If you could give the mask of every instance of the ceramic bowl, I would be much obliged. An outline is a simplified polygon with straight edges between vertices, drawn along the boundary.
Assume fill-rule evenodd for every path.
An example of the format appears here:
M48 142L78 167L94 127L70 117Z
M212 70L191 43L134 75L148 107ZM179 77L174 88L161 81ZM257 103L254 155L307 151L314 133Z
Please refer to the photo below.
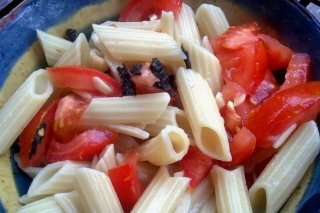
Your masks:
M0 105L1 107L29 74L38 68L47 66L44 57L36 36L36 29L40 29L57 35L62 36L67 28L73 28L81 31L90 32L92 23L99 23L108 19L116 19L126 0L79 0L75 1L37 0L26 0L7 16L0 20ZM210 0L188 0L188 4L196 9L202 2L212 3L222 7L230 23L234 25L250 21L256 21L261 25L264 32L271 34L294 50L300 52L306 52L310 54L312 61L312 69L311 78L320 80L320 24L301 6L294 0ZM14 212L19 206L17 198L26 193L31 180L18 169L13 159L14 148L9 152L0 157L0 212ZM292 195L281 211L286 212L316 212L320 207L320 162L318 157L305 176L298 188Z

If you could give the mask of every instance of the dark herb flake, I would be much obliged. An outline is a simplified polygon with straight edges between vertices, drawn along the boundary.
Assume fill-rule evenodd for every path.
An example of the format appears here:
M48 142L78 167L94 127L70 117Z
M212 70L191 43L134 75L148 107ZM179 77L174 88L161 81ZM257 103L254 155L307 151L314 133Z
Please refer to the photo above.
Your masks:
M141 75L141 69L143 65L141 64L135 64L131 67L130 72L132 75Z
M65 39L69 41L74 42L76 40L77 36L77 30L70 28L68 28L65 33Z
M191 63L189 58L189 54L188 51L185 50L183 46L181 46L182 51L183 51L187 58L184 60L186 67L186 69L191 69Z
M132 80L130 75L129 70L124 64L123 67L118 67L117 70L119 73L121 79L122 87L122 95L125 96L129 96L136 95L136 89L135 85Z

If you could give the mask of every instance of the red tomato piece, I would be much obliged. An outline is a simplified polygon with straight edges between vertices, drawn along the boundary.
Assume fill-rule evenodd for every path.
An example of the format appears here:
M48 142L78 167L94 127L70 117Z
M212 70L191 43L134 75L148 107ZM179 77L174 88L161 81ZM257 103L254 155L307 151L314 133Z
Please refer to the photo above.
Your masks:
M55 140L50 143L46 156L46 163L53 163L58 161L69 160L84 161L88 161L92 160L95 155L99 155L101 152L107 145L115 142L117 138L118 134L112 131L88 130L80 134L67 143L61 143Z
M242 122L242 126L245 120L246 122L249 113L256 107L250 100L250 98L246 98L246 100L241 104L237 106L236 105L236 110L237 114L241 117Z
M189 185L191 189L195 189L208 175L215 161L215 160L202 153L196 146L190 146L188 151L187 153L180 162L180 167L181 167L183 171L185 176L191 178Z
M235 134L229 144L232 157L232 161L230 162L222 162L219 164L225 167L229 167L234 166L246 160L253 154L255 147L256 143L256 139L255 137L247 128L243 127Z
M253 154L251 155L249 159L248 159L244 162L242 164L244 167L245 173L253 173L256 166L261 163L267 159L272 158L272 157L277 151L278 150L272 147L268 148L262 148L256 147Z
M242 120L241 118L237 113L234 107L228 103L228 104L221 108L220 111L221 115L224 119L224 124L228 132L235 134L242 124Z
M262 147L270 147L286 129L295 123L300 124L309 120L315 119L320 107L320 82L308 82L301 85L282 90L275 93L256 108L251 111L245 124L245 126L257 137L257 146Z
M294 53L289 63L285 77L285 80L280 89L285 89L305 83L308 80L310 68L310 58L308 54L298 53Z
M276 70L278 69L287 67L291 58L292 54L292 53L291 49L281 44L279 41L272 37L268 35L264 34L259 34L258 37L263 40L263 41L265 45L268 57L268 63L270 70Z
M100 71L90 68L80 66L76 66L72 65L73 66L64 66L58 67L48 68L48 73L52 80L55 86L62 88L67 88L86 91L102 95L109 96L121 96L122 92L121 91L121 87L120 83L115 80L108 75ZM97 90L93 81L93 77L98 77L106 84L111 88L110 94L104 94Z
M24 167L34 166L35 167L42 166L44 162L44 156L48 145L52 138L53 121L54 117L58 104L58 100L54 100L49 106L43 108L39 111L25 128L19 137L20 153L19 153L22 165Z
M60 99L58 107L55 114L54 121L54 134L56 138L58 141L63 143L68 142L77 135L81 132L81 127L79 126L79 122L81 118L82 114L86 108L88 104L84 101L78 96L74 94L70 94L61 99Z
M246 94L245 90L238 84L233 82L229 82L224 85L222 89L222 95L225 102L226 103L228 103L228 101L233 101L241 96Z
M137 152L131 149L127 155L127 158L125 163L112 169L108 171L108 175L110 179L117 194L124 211L126 212L130 212L142 193L142 186L138 176L137 163L139 156Z
M182 5L183 0L159 0L155 1L145 0L130 0L123 10L121 12L119 20L123 22L129 22L142 21L149 20L151 16L155 15L158 18L162 17L161 16L161 12L164 11L171 11L173 12L175 17L179 15Z

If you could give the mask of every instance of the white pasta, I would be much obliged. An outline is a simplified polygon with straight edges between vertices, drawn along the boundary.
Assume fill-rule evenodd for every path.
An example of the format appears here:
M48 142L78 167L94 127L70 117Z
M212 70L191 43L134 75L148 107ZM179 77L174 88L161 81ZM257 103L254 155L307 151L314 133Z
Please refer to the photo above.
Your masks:
M160 133L161 130L167 125L171 125L179 127L183 129L188 135L190 138L192 135L192 133L190 125L188 120L184 111L176 107L170 106L168 106L160 118L153 123L149 124L145 127L145 130L150 133L151 136L154 136Z
M108 69L108 65L102 54L99 50L95 49L91 49L89 53L88 60L86 65L89 67L102 71L106 71Z
M102 172L107 173L108 171L109 170L117 166L115 155L114 145L112 144L110 144L101 152L100 157L94 169L95 169Z
M21 165L21 161L19 156L17 152L15 155L14 153L14 160L17 164L20 169L30 177L33 178L42 170L42 167L24 167Z
M117 153L115 157L116 159L117 164L120 165L125 163L126 159L126 158L125 154L121 153Z
M53 92L53 88L48 76L45 70L39 70L34 72L30 75L10 98L3 107L0 112L0 128L3 130L0 135L0 155L6 152L18 137L23 130L28 124L35 115Z
M210 52L213 53L213 50L209 40L208 36L204 36L202 41L201 46L205 48Z
M214 97L208 84L201 76L200 74L193 71L182 68L179 68L177 72L176 79L177 87L186 113L192 129L196 145L201 151L212 158L224 161L231 161L231 156L229 148L229 145L223 119L220 115L218 107Z
M175 209L189 184L190 179L183 177L170 177L170 176L166 167L161 167L152 181L148 186L139 199L131 212L134 213L138 212L141 213L146 213L151 212L155 213L160 212L158 213L165 212L171 212Z
M212 167L211 173L212 179L215 191L216 203L218 212L239 213L248 213L252 212L252 210L249 198L248 190L246 184L243 167L239 167L231 171L225 169L216 165Z
M99 37L101 41L108 50L113 57L121 61L150 61L154 58L158 58L165 63L182 62L186 57L182 50L178 45L168 34L142 30L120 28L105 26L93 25L94 31Z
M91 50L84 34L80 33L78 37L73 43L64 53L57 62L54 66L69 65L87 65L88 60L90 51Z
M215 197L214 192L205 202L203 206L200 210L199 213L215 213L217 212L216 205ZM189 212L192 213L196 213L194 212Z
M101 78L97 77L92 77L93 84L96 89L103 94L107 96L111 94L113 91L111 87L104 82Z
M162 11L161 17L160 20L160 28L162 33L165 33L172 37L174 37L174 25L175 27L174 17L173 13L170 11L171 12Z
M297 125L295 122L294 124L293 124L284 131L280 136L274 144L273 142L273 148L277 148L276 149L282 146L289 137L294 131L296 129Z
M97 126L102 126L106 124L117 124L140 123L152 123L156 121L161 115L165 110L168 105L170 100L170 96L166 93L161 93L143 95L129 96L119 97L97 98L93 98L92 100L84 112L82 118L82 122L87 125L95 124Z
M226 31L229 27L229 24L225 16L224 12L220 8L210 4L203 4L197 9L196 14L196 18L199 28L200 32L203 36L207 36L211 39L216 37L220 35Z
M207 178L203 180L201 184L192 192L191 197L191 207L190 212L194 212L192 213L198 212L202 208L205 203L214 192L214 188L210 177L207 177Z
M113 26L123 28L137 29L141 30L156 31L159 29L160 21L161 20L149 20L151 21L133 22L121 22L111 21L107 21L101 24L103 26Z
M222 89L223 83L221 68L219 61L213 54L203 47L199 45L196 44L190 40L184 39L182 39L183 48L189 53L189 59L191 63L192 70L193 70L201 74L201 75L208 83L214 95Z
M81 168L76 172L75 181L75 185L76 191L79 195L80 199L83 204L84 212L95 212L99 213L106 212L110 212L114 213L123 212L123 211L115 191L110 180L107 175L103 173L96 170L85 168Z
M37 176L33 180L29 188L28 192L28 196L45 195L53 194L61 192L66 192L70 191L74 189L73 178L74 180L75 171L79 168L85 167L89 167L89 164L84 162L62 161L56 163L50 164L43 168Z
M40 200L49 196L50 195L43 195L33 196L29 196L26 194L24 194L24 195L18 198L18 202L25 205L36 201L39 200Z
M33 202L22 207L17 210L17 213L64 213L63 209L60 206L55 200L52 196L47 198L46 198Z
M254 212L265 212L269 213L278 211L296 187L308 168L314 160L319 152L320 146L320 139L317 124L312 120L301 125L290 137L285 144L273 158L249 190L250 198Z
M120 134L119 133L118 138L114 146L115 146L115 148L116 152L120 152L124 153L131 148L139 146L139 143L132 137L124 134Z
M167 125L157 136L149 140L143 144L138 148L139 156L140 161L147 161L155 165L160 166L168 165L178 161L182 159L187 152L190 144L189 140L185 132L180 128L175 126Z
M200 36L195 17L195 15L192 8L186 4L184 2L178 17L176 18L175 23L174 29L175 33L175 40L180 44L181 44L181 40L182 38L186 38L191 40L197 44L200 44Z
M186 191L180 200L180 203L179 201L178 205L175 210L174 213L188 213L190 212L191 202L191 194L190 190L186 190Z
M44 52L46 59L47 62L49 66L54 66L59 59L64 53L64 52L72 46L72 42L69 41L54 35L49 34L40 30L37 30L37 36Z
M85 213L81 201L77 192L73 191L72 192L64 193L59 193L54 195L53 197L57 203L61 206L65 213Z

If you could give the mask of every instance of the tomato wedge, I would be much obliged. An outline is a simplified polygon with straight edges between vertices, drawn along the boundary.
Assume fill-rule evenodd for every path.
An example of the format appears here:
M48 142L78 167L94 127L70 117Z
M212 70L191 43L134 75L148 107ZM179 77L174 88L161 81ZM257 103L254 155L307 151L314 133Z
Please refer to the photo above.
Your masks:
M300 84L304 83L308 80L310 68L310 58L308 54L298 53L294 53L289 63L285 77L285 80L280 89L284 89L299 85Z
M48 145L52 138L53 121L54 117L58 104L58 100L54 100L49 106L43 108L39 111L25 128L19 137L20 153L19 153L21 161L22 166L25 167L33 166L35 167L42 166L44 162L44 156Z
M88 130L80 134L67 143L61 143L55 140L50 143L46 156L46 163L53 163L58 161L69 160L88 161L92 160L95 155L99 155L100 153L105 147L107 145L115 142L117 138L117 133L109 131L92 130Z
M295 123L300 124L309 120L315 119L320 109L320 82L307 82L307 83L276 92L270 98L266 100L256 108L251 111L245 124L245 126L257 137L257 146L262 147L270 147L286 129Z
M58 67L48 68L48 73L52 80L55 86L62 88L68 88L78 90L82 90L94 93L98 95L109 96L113 97L114 96L121 96L122 92L121 91L121 87L120 83L115 80L108 75L103 73L100 71L90 68L79 66L69 65L71 66L64 66ZM93 78L95 77L99 78L110 88L110 92L107 94L102 92L97 89L94 83Z
M190 189L195 189L208 175L215 161L215 160L202 153L196 146L190 146L188 151L187 153L180 162L180 167L181 167L183 171L185 176L191 178L189 185Z
M131 149L127 154L126 162L123 164L112 169L108 171L108 175L110 179L117 194L124 211L126 212L130 212L142 193L142 186L139 177L137 167L137 163L139 156L137 152Z
M154 15L158 18L162 17L161 16L161 12L164 11L171 11L173 12L175 17L177 17L181 9L183 1L181 0L158 0L154 1L148 0L130 0L123 10L122 11L120 15L120 21L125 22L130 22L150 20L150 17Z

